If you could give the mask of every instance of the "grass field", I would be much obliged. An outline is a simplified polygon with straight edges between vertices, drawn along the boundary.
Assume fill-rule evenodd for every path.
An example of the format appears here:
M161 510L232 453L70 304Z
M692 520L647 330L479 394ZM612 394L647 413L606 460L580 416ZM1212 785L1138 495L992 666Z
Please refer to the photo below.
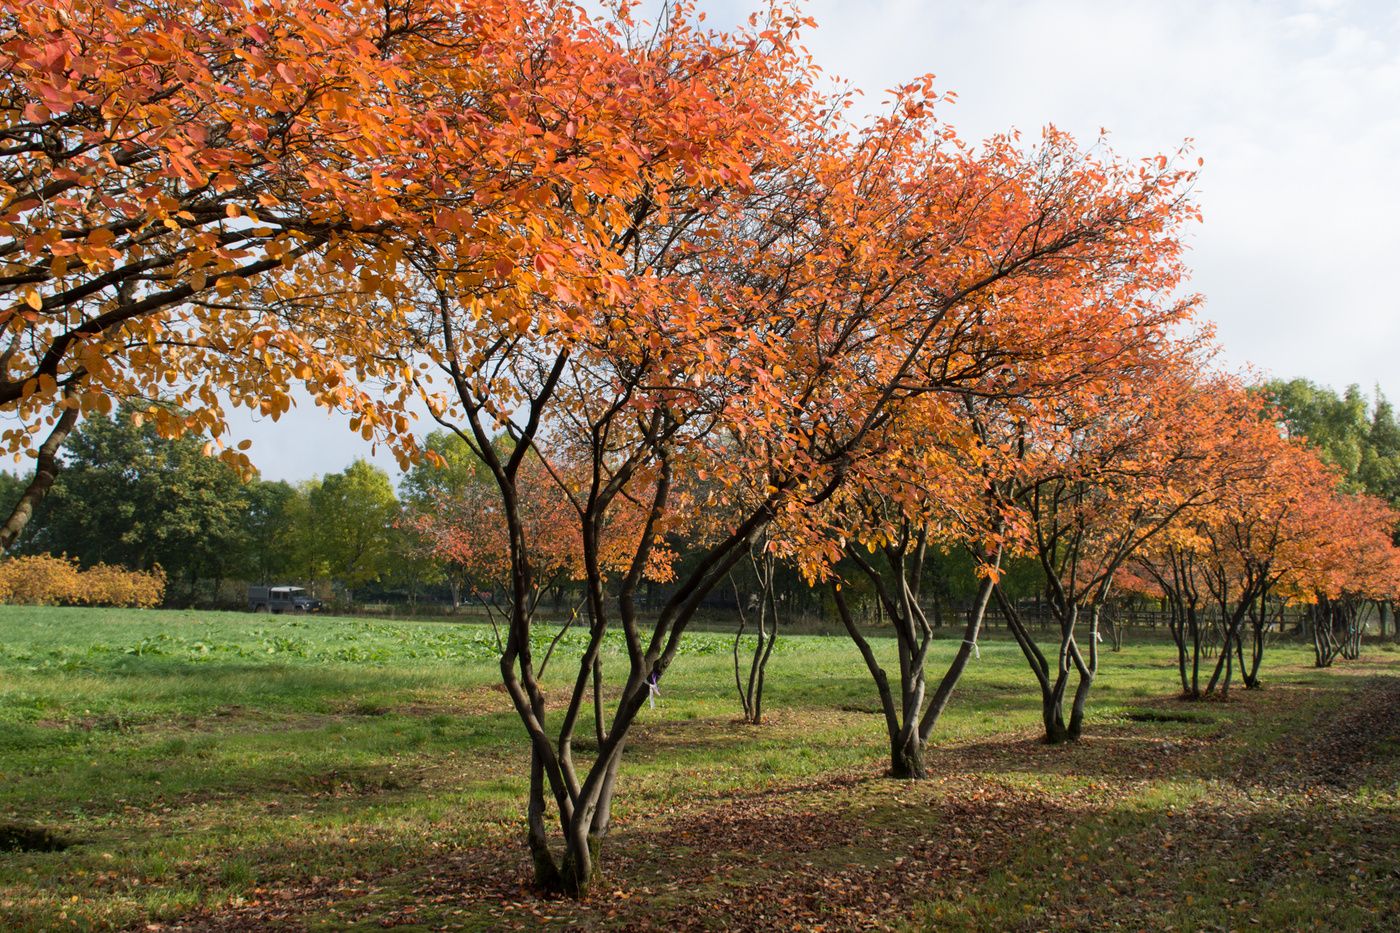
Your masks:
M1265 661L1265 689L1202 705L1176 701L1169 646L1134 643L1108 659L1092 700L1086 740L1071 748L1037 743L1038 695L1013 643L985 642L939 731L928 782L897 782L881 777L884 740L873 689L847 640L818 636L784 638L771 664L768 725L737 725L727 636L696 632L630 740L601 884L589 902L543 901L528 894L522 828L525 772L521 730L498 683L489 628L218 613L0 607L0 823L48 830L56 851L0 851L0 928L266 929L599 927L673 929L1400 929L1400 651L1371 645L1361 661L1318 673L1303 649L1279 646ZM556 689L569 665L553 662Z

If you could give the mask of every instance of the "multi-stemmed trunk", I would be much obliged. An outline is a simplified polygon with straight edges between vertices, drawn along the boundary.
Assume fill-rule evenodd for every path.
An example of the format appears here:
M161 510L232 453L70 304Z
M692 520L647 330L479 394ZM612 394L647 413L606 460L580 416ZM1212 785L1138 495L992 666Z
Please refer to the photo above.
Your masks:
M1200 697L1200 662L1203 655L1204 634L1199 611L1199 602L1194 594L1184 595L1169 591L1167 600L1170 608L1169 626L1177 652L1179 678L1183 697L1195 699Z
M1137 565L1157 582L1163 594L1169 610L1168 626L1177 652L1177 667L1183 698L1195 699L1200 697L1200 661L1203 655L1205 635L1200 614L1200 597L1194 585L1194 556L1188 552L1169 547L1163 553L1169 567L1163 568L1151 560L1140 560Z
M649 645L642 645L631 594L635 588L624 576L621 596L613 599L628 646L631 665L610 719L604 716L601 653L607 615L599 575L589 586L589 637L556 736L546 731L546 709L528 646L529 619L513 617L501 664L504 683L530 736L532 754L527 829L537 885L546 892L583 896L597 873L602 844L611 827L611 806L627 735L677 653L680 634L692 618L700 600L743 553L738 547L719 554L707 572L693 576L661 611ZM574 732L591 697L597 752L586 765L574 758ZM548 828L552 811L558 834L555 838ZM550 844L561 836L561 844Z
M743 712L743 721L755 725L762 724L764 692L768 664L777 640L778 618L775 592L776 558L764 547L759 553L750 552L750 561L759 588L751 607L746 608L738 586L731 575L739 618L739 625L733 645L733 657L735 684ZM741 649L748 626L750 608L756 613L756 642L747 663L747 678L742 674Z
M918 601L919 577L926 546L921 534L899 546L885 548L889 566L888 578L853 549L847 553L875 586L877 596L894 631L899 665L899 677L896 685L879 662L868 639L861 633L839 584L832 585L833 599L843 624L859 651L876 686L890 744L890 777L914 779L926 777L925 753L930 738L974 652L994 585L994 575L1000 561L999 552L986 561L993 575L984 579L964 625L963 640L930 697L928 689L927 661L934 630Z
M620 480L590 495L579 512L587 638L558 720L549 721L541 681L543 665L534 663L531 637L538 594L509 465L491 464L500 482L506 522L512 545L510 612L500 664L504 685L529 737L531 752L527 833L537 887L546 892L582 897L595 881L604 841L611 827L612 802L628 734L679 651L681 637L704 599L747 553L749 543L773 517L771 502L759 505L725 537L703 552L676 586L671 596L645 628L638 614L637 595L654 552L656 531L669 505L672 467L663 444L656 451L656 472L644 502L645 519L636 537L637 544L620 563L615 554L606 566L604 542L609 530L608 508L619 497ZM627 670L609 715L605 715L602 649L608 629L619 630L625 643ZM575 731L587 718L585 710L590 701L597 749L589 761L575 760ZM637 505L640 497L635 491L630 501Z
M1237 581L1229 565L1218 558L1207 560L1184 550L1169 549L1165 554L1169 569L1145 560L1138 563L1159 585L1170 608L1170 628L1177 651L1177 665L1183 698L1195 700L1218 692L1227 697L1237 669L1246 689L1257 689L1268 623L1268 594L1277 577L1272 574L1268 562L1251 564ZM1210 594L1213 610L1208 620L1202 618L1202 582ZM1203 689L1201 681L1201 659L1214 657L1216 662ZM1246 654L1246 635L1250 643Z
M1364 602L1360 597L1345 593L1335 598L1321 593L1314 604L1312 626L1316 667L1329 667L1338 657L1348 660L1356 660L1360 657L1361 634L1361 612Z
M1035 676L1041 692L1043 729L1046 741L1052 744L1074 741L1081 737L1088 695L1098 672L1099 623L1102 604L1096 601L1089 608L1089 645L1087 659L1079 646L1075 632L1080 610L1075 603L1052 606L1059 628L1059 642L1056 661L1053 665L1029 631L1013 603L997 585L995 594L1008 626ZM1070 699L1068 716L1064 710L1067 695ZM1069 688L1075 676L1074 691L1070 696Z
M1102 631L1106 632L1111 649L1116 653L1121 652L1124 645L1126 630L1126 623L1113 618L1110 614L1106 613L1101 616Z
M1259 673L1267 640L1267 631L1270 623L1269 612L1268 587L1262 585L1252 601L1248 613L1249 629L1249 655L1246 659L1243 639L1237 640L1236 647L1242 679L1247 689L1259 689L1261 685Z
M1223 698L1228 696L1234 673L1235 658L1252 597L1246 594L1233 607L1223 599L1219 605L1223 634L1222 643L1215 667L1204 691L1205 696L1213 694L1218 690ZM1241 659L1241 670L1245 667Z

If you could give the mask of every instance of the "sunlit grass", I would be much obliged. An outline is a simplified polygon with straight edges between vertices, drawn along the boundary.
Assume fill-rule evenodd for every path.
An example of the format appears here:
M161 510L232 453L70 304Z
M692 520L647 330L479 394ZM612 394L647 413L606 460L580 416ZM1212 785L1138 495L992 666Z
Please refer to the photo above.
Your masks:
M260 892L327 879L344 885L477 846L518 847L526 778L523 733L497 680L492 632L480 625L214 613L0 607L0 821L45 827L75 844L62 851L0 854L0 928L119 927L235 906ZM878 772L887 746L873 688L853 647L843 637L784 637L769 669L768 723L758 728L738 724L727 635L695 632L662 685L661 706L645 711L628 748L616 814L623 827L683 800L705 800L855 769ZM1048 832L972 900L929 900L921 922L956 925L977 916L1046 925L1023 882L1100 836L1127 835L1213 797L1213 763L1205 759L1116 801L1067 838ZM1258 704L1162 705L1176 687L1170 647L1155 641L1108 655L1090 709L1090 728L1129 729L1160 744L1249 729L1261 744L1276 740L1290 725L1259 713ZM934 740L952 754L1015 734L1030 740L1039 721L1039 698L1015 644L985 639ZM1100 776L1038 761L977 766L1007 785L1069 795L1097 785ZM1313 686L1339 675L1311 671L1301 648L1274 649L1265 675ZM570 637L553 663L546 688L563 691L580 642ZM1206 853L1204 884L1212 891L1232 875L1225 853ZM614 642L604 654L615 682L625 660ZM957 635L938 645L933 670L954 653ZM1306 716L1344 698L1321 691ZM1394 807L1394 792L1371 790L1374 806ZM877 638L876 647L894 668L892 644ZM1377 670L1394 670L1395 654L1376 661Z

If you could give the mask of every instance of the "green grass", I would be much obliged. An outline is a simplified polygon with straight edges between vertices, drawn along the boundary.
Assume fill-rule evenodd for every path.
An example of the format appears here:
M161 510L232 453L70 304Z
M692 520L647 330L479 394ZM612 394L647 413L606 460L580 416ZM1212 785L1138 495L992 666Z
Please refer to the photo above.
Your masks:
M1074 906L1087 927L1107 923L1114 900L1104 886L1155 892L1155 906L1122 908L1131 928L1288 927L1311 909L1331 928L1383 928L1372 911L1397 906L1395 736L1380 735L1345 787L1301 788L1257 778L1304 725L1325 725L1356 701L1362 685L1400 675L1400 654L1375 650L1345 671L1313 672L1302 649L1280 646L1265 660L1267 688L1224 705L1175 702L1172 651L1161 643L1134 645L1108 657L1091 702L1087 742L1068 750L1036 745L1039 699L1014 643L986 640L939 729L934 780L913 788L879 777L885 745L874 693L854 648L842 637L784 637L769 668L768 725L737 725L727 635L696 632L662 685L663 705L643 713L624 765L607 884L642 887L663 905L684 917L723 918L735 879L707 864L746 864L748 881L801 890L781 841L808 817L733 840L735 812L759 826L795 809L845 830L803 860L883 892L910 826L941 846L953 828L999 827L964 876L933 871L869 908L916 927L1033 928L1061 925L1055 904ZM539 923L539 901L502 899L520 876L525 764L521 729L498 683L493 637L487 626L216 613L0 607L0 822L42 827L71 845L59 852L0 852L0 929L112 928L199 917L337 930L353 922L487 928ZM545 904L557 922L587 925L613 919L605 896L585 905ZM580 640L570 636L553 663L546 686L561 692ZM842 898L825 888L804 907L842 927ZM963 812L969 786L987 793L987 809ZM1004 823L1003 814L1044 810L1046 819ZM614 675L625 662L616 640L604 652ZM958 646L955 637L940 645L933 670ZM1190 903L1172 893L1190 883Z

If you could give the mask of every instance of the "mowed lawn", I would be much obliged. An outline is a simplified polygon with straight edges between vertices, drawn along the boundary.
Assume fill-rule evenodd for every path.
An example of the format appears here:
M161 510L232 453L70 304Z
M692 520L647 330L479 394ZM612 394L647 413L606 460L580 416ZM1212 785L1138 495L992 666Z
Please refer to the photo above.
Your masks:
M522 832L526 763L522 732L498 681L489 627L197 612L0 607L0 823L48 831L27 841L54 851L0 851L0 929L260 929L609 927L624 929L1400 929L1400 651L1370 644L1359 661L1316 672L1302 647L1276 646L1265 660L1265 688L1197 705L1176 700L1171 646L1140 641L1106 657L1083 743L1069 748L1037 743L1038 693L1014 643L986 639L938 732L930 780L911 784L882 777L885 742L873 688L854 649L844 637L784 636L770 666L767 725L738 725L728 636L696 632L630 739L601 881L587 903L541 900L529 894ZM546 679L561 694L579 646L566 638ZM933 671L958 645L955 635L940 644ZM607 657L615 676L625 662L615 642Z

